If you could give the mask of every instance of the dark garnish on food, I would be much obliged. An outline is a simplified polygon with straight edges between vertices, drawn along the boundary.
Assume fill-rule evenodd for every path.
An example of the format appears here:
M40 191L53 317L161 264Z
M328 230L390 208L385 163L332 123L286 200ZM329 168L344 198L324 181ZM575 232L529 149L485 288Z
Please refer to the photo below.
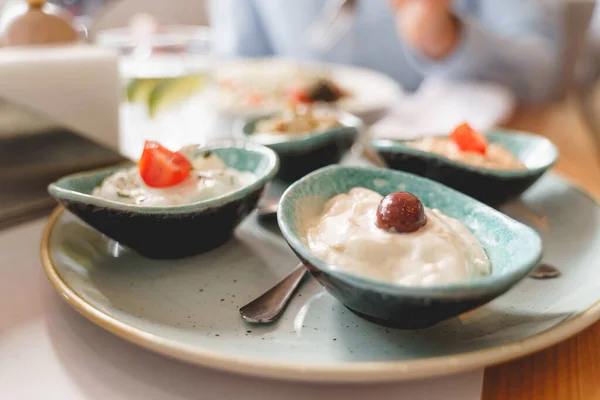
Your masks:
M307 93L311 100L315 102L334 102L340 99L343 94L341 90L333 83L325 79L321 79L308 88Z
M211 156L212 154L212 152L210 151L205 151L202 155L202 157L206 159L207 158Z
M386 230L394 230L399 233L406 233L415 232L426 224L427 220L422 203L415 195L407 192L396 192L387 195L381 201L378 207L376 224L378 228Z

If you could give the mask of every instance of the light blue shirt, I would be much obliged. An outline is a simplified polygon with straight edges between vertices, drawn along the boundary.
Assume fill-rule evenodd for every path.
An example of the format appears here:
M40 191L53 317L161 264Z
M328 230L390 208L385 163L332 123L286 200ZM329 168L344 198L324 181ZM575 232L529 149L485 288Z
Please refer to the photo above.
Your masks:
M463 23L459 44L451 54L442 60L431 60L405 46L398 35L393 15L385 0L359 0L356 19L350 31L325 55L309 48L306 32L319 15L326 0L211 0L210 9L216 51L223 57L252 57L276 55L298 59L350 64L374 69L385 73L399 81L406 90L415 90L426 76L431 75L494 81L512 88L521 100L530 102L551 99L554 95L560 72L561 31L556 7L547 0L461 0L454 2L454 10Z

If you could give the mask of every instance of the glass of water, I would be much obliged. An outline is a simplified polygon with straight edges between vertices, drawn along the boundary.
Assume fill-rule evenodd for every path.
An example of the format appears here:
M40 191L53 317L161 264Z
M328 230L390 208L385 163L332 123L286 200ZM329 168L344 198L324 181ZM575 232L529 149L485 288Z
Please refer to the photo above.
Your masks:
M134 160L141 156L144 140L155 140L169 148L175 150L186 144L193 143L201 143L216 136L218 118L215 103L216 94L212 79L213 63L209 28L198 26L166 26L140 32L129 28L109 30L97 33L97 44L116 49L120 54L119 65L123 81L123 99L120 112L121 123L120 142L120 152Z

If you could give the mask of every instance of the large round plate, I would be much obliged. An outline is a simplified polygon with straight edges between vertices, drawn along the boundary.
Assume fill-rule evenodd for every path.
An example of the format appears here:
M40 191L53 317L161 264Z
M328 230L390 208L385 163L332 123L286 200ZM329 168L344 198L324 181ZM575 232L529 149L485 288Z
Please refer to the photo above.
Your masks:
M527 278L510 292L476 311L425 330L409 331L387 329L362 320L344 308L312 279L304 285L280 321L271 326L250 326L244 324L238 314L238 308L274 284L296 265L295 258L275 231L258 225L252 216L240 228L234 241L210 253L195 258L176 261L151 261L117 247L103 236L60 209L53 214L43 238L41 256L46 273L60 294L84 316L122 338L159 353L197 364L251 375L296 380L347 382L402 380L461 372L522 356L558 342L599 320L600 281L597 276L600 253L600 211L591 199L556 176L548 175L526 194L521 201L510 204L504 211L538 230L544 239L546 261L558 265L564 274L558 279L541 281Z
M259 59L245 59L226 63L218 67L217 81L242 79L246 79L250 76L257 80L266 80L272 85L288 83L289 70L300 69L317 69L325 71L339 85L350 92L352 96L336 104L342 110L357 115L367 123L372 123L383 117L388 110L403 98L403 92L398 82L386 75L371 69L343 65L323 63L299 63L288 59L275 57ZM269 102L262 106L251 106L235 104L223 91L220 96L219 103L220 109L224 114L234 118L249 118L267 114L287 106L284 102L276 103Z

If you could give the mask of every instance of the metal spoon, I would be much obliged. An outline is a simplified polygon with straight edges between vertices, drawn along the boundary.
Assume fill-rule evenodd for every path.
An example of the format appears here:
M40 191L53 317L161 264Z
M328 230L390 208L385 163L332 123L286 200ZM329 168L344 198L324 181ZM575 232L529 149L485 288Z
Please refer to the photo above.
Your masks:
M301 262L292 273L262 295L246 305L240 308L239 312L244 320L249 323L262 324L273 322L283 313L293 294L299 286L308 272L308 271Z
M244 320L250 323L261 324L271 323L280 317L297 289L309 271L300 263L293 272L273 287L256 299L239 309L241 315ZM560 271L554 267L545 263L541 263L529 276L535 279L552 279L560 276Z

